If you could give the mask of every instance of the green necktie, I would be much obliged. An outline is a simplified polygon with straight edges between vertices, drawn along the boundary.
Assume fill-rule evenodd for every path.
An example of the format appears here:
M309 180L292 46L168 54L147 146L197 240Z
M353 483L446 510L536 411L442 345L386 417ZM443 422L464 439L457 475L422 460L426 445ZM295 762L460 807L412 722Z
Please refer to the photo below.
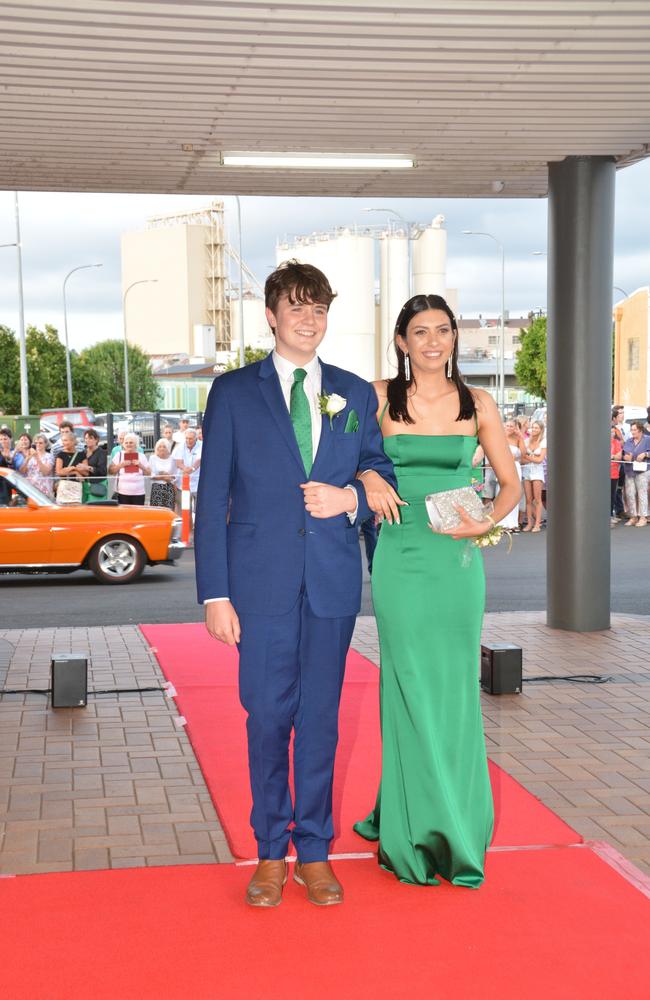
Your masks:
M298 368L294 370L294 381L291 389L290 400L290 414L299 449L301 454L306 474L309 475L312 467L313 459L312 430L310 406L304 388L304 380L307 374L304 369Z

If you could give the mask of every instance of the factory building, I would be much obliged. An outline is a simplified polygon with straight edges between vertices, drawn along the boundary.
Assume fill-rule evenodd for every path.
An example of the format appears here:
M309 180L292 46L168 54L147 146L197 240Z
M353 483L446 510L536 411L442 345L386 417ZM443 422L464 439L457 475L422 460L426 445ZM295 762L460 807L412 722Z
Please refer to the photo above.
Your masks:
M156 361L171 356L206 359L225 363L239 338L239 288L230 278L231 269L238 275L239 256L226 239L223 202L214 201L205 209L150 218L145 229L122 234L122 288L128 341L139 346ZM259 282L244 263L243 313L246 344L263 347L272 345L264 314L263 291Z

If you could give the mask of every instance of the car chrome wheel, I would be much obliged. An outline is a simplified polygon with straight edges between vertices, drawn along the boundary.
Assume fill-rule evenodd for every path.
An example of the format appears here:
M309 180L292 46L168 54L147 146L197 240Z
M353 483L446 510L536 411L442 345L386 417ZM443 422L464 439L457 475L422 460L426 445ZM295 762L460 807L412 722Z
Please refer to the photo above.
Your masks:
M99 549L97 561L99 570L106 576L112 578L119 578L131 575L138 564L138 553L134 544L124 539L113 539L102 544Z

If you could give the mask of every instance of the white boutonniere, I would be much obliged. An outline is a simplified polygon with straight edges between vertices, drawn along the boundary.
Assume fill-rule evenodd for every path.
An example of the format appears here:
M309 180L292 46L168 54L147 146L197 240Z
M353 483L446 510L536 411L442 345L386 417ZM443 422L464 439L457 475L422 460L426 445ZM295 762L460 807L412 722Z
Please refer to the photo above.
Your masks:
M334 393L330 394L322 394L318 397L319 403L320 413L329 417L330 427L332 427L332 422L334 417L344 410L347 404L347 400L337 394Z

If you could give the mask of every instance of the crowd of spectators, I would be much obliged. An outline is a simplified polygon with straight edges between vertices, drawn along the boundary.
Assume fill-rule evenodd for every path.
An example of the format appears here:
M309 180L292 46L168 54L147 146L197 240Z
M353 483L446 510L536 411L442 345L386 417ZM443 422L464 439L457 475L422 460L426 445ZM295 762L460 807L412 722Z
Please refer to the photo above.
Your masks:
M610 467L611 501L610 513L612 527L625 518L625 527L646 527L648 522L650 480L650 407L647 408L646 419L632 419L628 425L624 418L624 410L622 406L615 406L612 411L610 454L611 463Z
M98 503L109 498L109 476L113 477L114 487L111 498L123 504L144 505L149 491L149 505L180 509L180 495L185 474L189 477L192 510L194 509L200 473L202 441L201 428L191 427L188 418L181 418L176 432L170 424L165 424L150 456L146 456L138 435L124 430L119 431L116 443L108 455L95 428L87 428L80 443L72 423L64 421L60 424L58 440L51 446L46 435L40 432L33 437L23 432L14 443L10 428L0 427L0 467L12 468L48 496L66 502ZM6 484L0 476L0 505L7 504L9 493ZM147 480L151 481L151 488L147 492Z
M521 494L518 506L498 523L511 532L540 532L546 523L546 485L547 445L545 423L541 420L530 421L525 415L504 420L505 435L521 482ZM474 457L475 466L483 464L483 483L482 496L487 505L491 504L498 492L498 481L480 446Z

